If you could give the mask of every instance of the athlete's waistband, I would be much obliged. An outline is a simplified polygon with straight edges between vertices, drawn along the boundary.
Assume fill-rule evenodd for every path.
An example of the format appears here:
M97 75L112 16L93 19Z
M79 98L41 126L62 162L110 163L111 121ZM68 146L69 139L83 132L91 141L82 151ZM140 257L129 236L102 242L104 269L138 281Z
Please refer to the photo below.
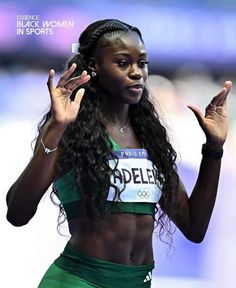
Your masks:
M151 277L152 271L154 267L154 262L150 264L142 265L129 265L116 263L94 258L88 256L82 253L75 248L68 242L63 252L60 257L55 260L55 264L61 268L90 282L100 287L107 288L146 288L150 287L151 283Z

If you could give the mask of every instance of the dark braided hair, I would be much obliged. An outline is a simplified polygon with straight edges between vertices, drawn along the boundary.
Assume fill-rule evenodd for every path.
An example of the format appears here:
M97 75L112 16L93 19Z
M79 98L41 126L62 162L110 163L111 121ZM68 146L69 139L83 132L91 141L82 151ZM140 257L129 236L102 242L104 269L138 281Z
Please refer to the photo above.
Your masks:
M112 145L105 127L105 118L101 101L103 94L99 87L95 76L88 83L84 84L85 90L85 94L81 102L81 106L75 122L69 124L62 137L60 144L64 153L58 164L59 174L62 175L73 168L79 176L79 184L81 191L80 203L78 208L81 214L93 220L95 216L99 215L105 211L109 214L109 209L104 209L106 206L106 198L110 182L110 174L115 173L116 167L112 170L108 164L108 155L112 155ZM176 154L169 141L165 128L161 123L158 115L150 99L148 89L145 87L143 94L138 104L130 105L129 112L129 118L136 135L147 150L150 158L153 162L159 184L162 191L163 211L159 215L157 223L160 225L160 234L165 231L170 234L168 214L173 215L176 211L176 195L179 179L176 170ZM125 33L136 33L143 43L142 35L137 28L115 19L107 19L94 22L83 31L79 39L79 46L78 53L68 62L68 68L74 63L78 64L71 78L81 74L84 69L89 72L88 61L93 56L97 49L111 44ZM50 117L50 111L39 126L39 132ZM123 192L116 187L114 187L118 196ZM77 90L73 91L71 98L72 100L80 86ZM54 188L53 195L58 192ZM113 155L114 161L118 161ZM60 204L61 211L64 210Z
M143 42L142 38L141 33L138 29L138 28L131 26L123 22L113 19L109 19L107 20L102 20L95 22L88 26L86 30L82 33L79 39L79 45L80 43L79 52L85 55L91 56L95 47L97 44L100 37L110 32L121 31L133 31L137 33Z

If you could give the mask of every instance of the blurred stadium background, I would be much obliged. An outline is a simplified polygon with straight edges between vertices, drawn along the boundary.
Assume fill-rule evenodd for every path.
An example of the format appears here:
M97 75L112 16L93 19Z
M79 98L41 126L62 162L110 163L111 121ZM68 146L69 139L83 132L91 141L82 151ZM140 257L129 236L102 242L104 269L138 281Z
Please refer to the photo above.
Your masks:
M174 237L173 249L168 253L168 247L159 241L154 234L154 247L156 259L156 265L152 288L183 287L218 288L235 287L236 232L235 228L236 216L235 209L236 195L235 191L236 183L235 165L236 161L236 51L236 1L232 0L186 0L176 1L172 0L100 1L63 0L59 1L44 0L39 2L35 1L0 1L0 155L1 159L0 172L1 176L0 211L1 242L0 240L1 269L0 286L8 288L19 287L29 288L36 287L45 270L61 251L68 240L68 236L59 236L56 230L58 210L49 200L48 194L42 199L37 213L27 226L19 228L13 227L5 220L6 209L5 198L7 190L28 162L32 154L31 143L36 134L36 126L50 103L46 85L49 69L53 67L57 73L57 79L64 69L67 59L71 57L71 44L76 42L81 31L92 21L105 18L117 18L140 28L149 54L150 66L150 75L149 84L161 115L168 128L170 136L178 154L179 172L190 194L196 179L201 156L201 145L205 140L194 116L187 107L188 103L199 106L203 111L210 100L221 88L225 80L232 80L234 85L228 101L229 115L229 134L225 147L219 191L211 222L204 242L200 244L189 243L177 230ZM73 21L73 28L53 28L53 35L17 35L17 15L39 15L41 21ZM63 226L63 232L68 235L67 227Z

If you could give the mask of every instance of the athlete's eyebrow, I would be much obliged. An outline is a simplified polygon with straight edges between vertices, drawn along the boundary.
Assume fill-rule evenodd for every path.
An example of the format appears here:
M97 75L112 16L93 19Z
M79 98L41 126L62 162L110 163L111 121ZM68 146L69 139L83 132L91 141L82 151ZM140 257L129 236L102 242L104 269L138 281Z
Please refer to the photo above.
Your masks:
M121 56L119 55L124 56L130 56L130 53L124 52L118 52L113 54L115 55L113 56ZM142 57L147 57L147 53L143 52L142 54L141 52L139 56Z

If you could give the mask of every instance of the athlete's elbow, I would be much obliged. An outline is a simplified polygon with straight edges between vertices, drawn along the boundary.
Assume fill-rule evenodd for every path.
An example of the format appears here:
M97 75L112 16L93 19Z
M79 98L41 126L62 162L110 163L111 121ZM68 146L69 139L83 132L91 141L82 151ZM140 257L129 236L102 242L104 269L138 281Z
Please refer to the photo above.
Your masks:
M189 239L191 242L198 244L202 243L205 237L206 236L199 235L201 236L197 236L196 238L196 236Z
M188 240L194 243L198 244L202 243L205 237L205 235L206 233L201 231L201 232L192 231L191 233L186 233L185 236Z
M20 213L12 213L15 212L10 209L8 209L6 216L7 221L14 226L18 227L26 225L31 219L35 213L37 211L35 211L32 213L27 214L23 213L23 211Z
M12 215L9 213L7 213L6 218L9 223L16 227L18 227L26 225L28 223L30 219L21 219L20 217L16 217Z

